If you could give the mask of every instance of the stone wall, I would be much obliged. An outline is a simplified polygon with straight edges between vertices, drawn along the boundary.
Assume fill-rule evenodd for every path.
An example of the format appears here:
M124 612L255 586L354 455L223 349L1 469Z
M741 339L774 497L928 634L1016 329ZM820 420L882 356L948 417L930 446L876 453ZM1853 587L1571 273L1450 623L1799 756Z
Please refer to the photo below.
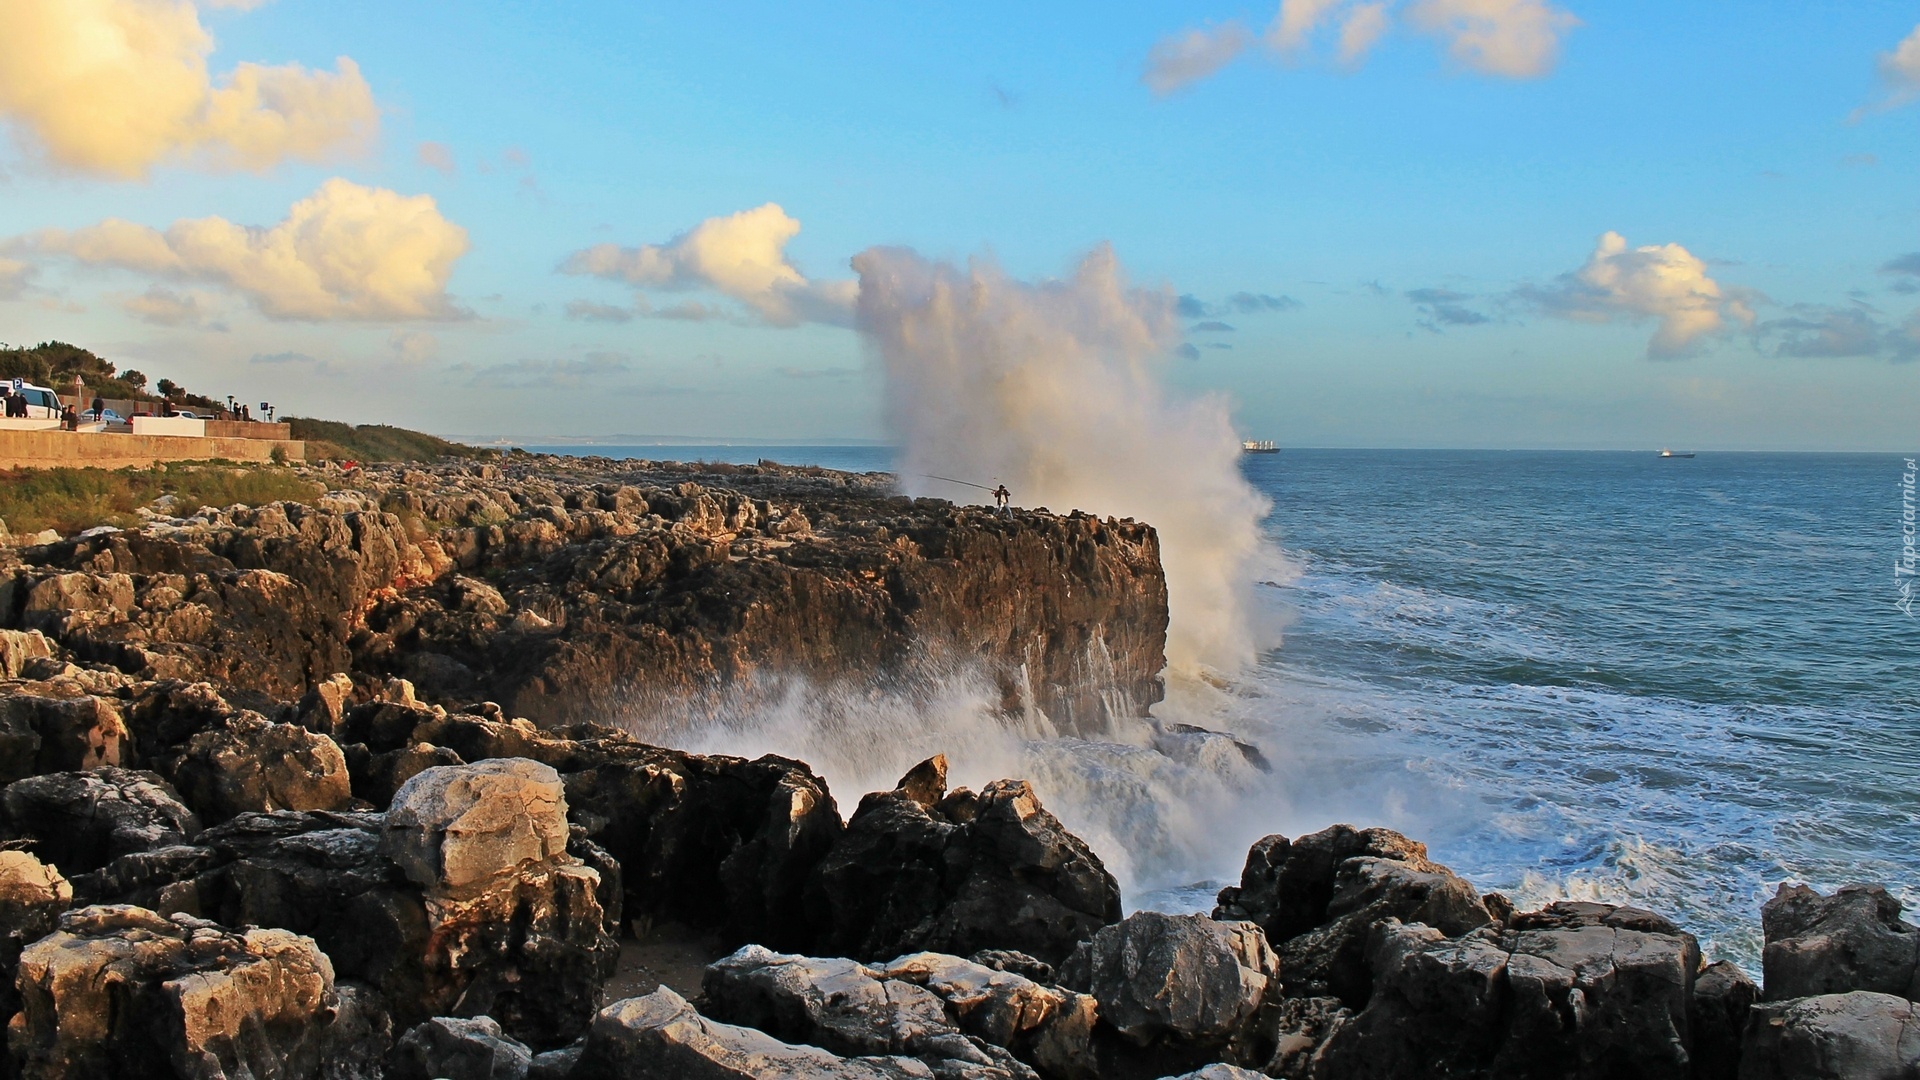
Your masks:
M84 432L0 430L0 469L72 467L96 467L100 468L147 467L158 462L220 459L251 462L268 462L274 449L281 448L287 461L305 460L304 441L237 438L196 438Z

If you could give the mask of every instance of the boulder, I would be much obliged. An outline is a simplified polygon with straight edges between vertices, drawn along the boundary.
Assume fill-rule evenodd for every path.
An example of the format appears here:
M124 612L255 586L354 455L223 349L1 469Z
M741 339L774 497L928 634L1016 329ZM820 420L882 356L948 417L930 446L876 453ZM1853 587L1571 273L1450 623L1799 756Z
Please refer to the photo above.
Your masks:
M342 974L370 984L387 997L394 1020L404 1029L434 1017L491 1015L513 1037L543 1049L581 1036L617 954L597 898L598 874L563 853L517 868L456 896L420 885L388 854L383 816L371 813L281 812L244 815L201 834L196 845L123 858L75 886L98 898L121 899L112 889L229 923L279 926L315 938Z
M26 946L53 932L62 913L72 906L73 892L71 885L54 867L45 864L28 852L17 850L0 850L0 1016L9 1016L18 1011L19 1001L14 982L19 956Z
M1031 1075L1026 1065L1047 1078L1096 1076L1089 1042L1097 1010L1093 999L949 956L924 952L900 958L890 964L869 966L843 959L817 959L772 953L757 946L748 946L708 967L702 986L703 1007L713 1019L750 1026L786 1041L815 1045L843 1055L915 1055L938 1071L969 1067L998 1069L1011 1076Z
M1756 1004L1749 1019L1739 1073L1740 1080L1911 1080L1920 1074L1920 1005L1903 997L1865 990Z
M124 764L128 731L116 706L110 700L92 695L64 698L19 694L0 696L0 784L44 773L93 769Z
M189 1077L211 1079L321 1076L340 1062L376 1059L385 1048L355 1044L381 1031L377 1021L355 1016L336 988L331 963L311 940L281 929L232 930L180 914L167 918L134 906L87 907L62 916L58 931L29 946L21 956L18 984L23 1007L9 1025L9 1046L24 1080L85 1080L107 1076L132 1080Z
M947 1013L964 1034L1005 1049L1049 1080L1091 1080L1099 1074L1091 1043L1099 1006L1091 996L1040 982L1017 969L1046 969L1049 982L1052 971L1020 953L983 954L1005 966L989 966L978 961L931 953L905 955L877 968L882 977L926 988L945 1002Z
M1264 1080L1264 1074L1224 1063L1216 1063L1168 1080Z
M563 857L569 839L566 798L560 777L552 768L532 760L509 758L425 769L407 781L395 796L384 823L390 855L412 881L433 896L468 896L525 867Z
M404 1034L393 1051L393 1064L386 1074L389 1080L526 1080L534 1055L526 1045L504 1034L492 1018L483 1016L472 1018L438 1017L425 1021Z
M1920 1000L1920 928L1901 920L1902 903L1880 886L1847 885L1826 897L1805 886L1784 884L1762 908L1764 997L1772 1001L1861 990Z
M11 836L33 840L40 857L70 876L98 869L119 856L181 843L199 832L199 818L182 804L176 792L157 774L117 768L103 768L89 771L56 773L14 781L0 793L0 804Z
M1293 994L1338 996L1350 1009L1363 1008L1371 994L1371 971L1366 959L1366 947L1373 928L1389 918L1432 926L1453 937L1490 923L1491 916L1473 886L1442 866L1413 855L1404 860L1362 856L1340 862L1334 877L1334 891L1325 908L1326 923L1278 944L1284 978Z
M1249 851L1240 884L1223 889L1212 917L1223 920L1249 920L1261 924L1271 942L1280 943L1327 923L1341 865L1351 858L1389 859L1418 865L1426 862L1426 847L1394 831L1381 828L1359 829L1342 824L1291 841L1285 836L1271 835L1256 842Z
M751 942L796 952L816 944L804 900L809 876L842 834L839 811L825 781L800 762L772 755L749 761L733 757L696 755L646 746L602 729L564 743L554 740L534 750L565 774L568 803L593 840L622 865L627 917L646 924L674 923L714 931L729 946ZM470 760L477 759L467 746L455 747Z
M1306 1080L1322 1076L1321 1065L1322 1051L1352 1018L1352 1013L1338 998L1318 997L1288 997L1271 1003L1258 1016L1258 1045L1271 1048L1271 1056L1261 1069L1266 1075L1291 1080Z
M1483 928L1453 939L1435 928L1389 920L1376 929L1368 954L1374 977L1374 994L1362 1012L1336 1032L1321 1053L1326 1076L1428 1074L1587 1078L1627 1076L1684 1080L1692 1075L1689 1022L1694 980L1701 966L1697 943L1662 918L1637 909L1594 904L1556 904L1541 912L1518 916L1512 929Z
M965 955L986 949L1013 949L1055 965L1079 942L1120 917L1119 887L1094 853L1044 809L1027 781L1001 780L977 794L962 788L926 806L924 785L912 796L901 790L865 796L839 841L816 868L806 896L822 952L876 959L920 950Z
M51 659L54 655L53 644L39 631L0 630L0 678L10 679L19 678L28 662L39 659Z
M582 1054L569 1080L911 1080L941 1076L922 1061L898 1057L842 1057L819 1047L789 1044L755 1029L706 1020L671 989L663 987L648 995L615 1002L602 1009L593 1019ZM991 1074L975 1071L972 1075L984 1080Z
M1099 1003L1100 1021L1136 1047L1163 1044L1207 1047L1246 1057L1245 1043L1254 1016L1269 995L1278 993L1279 962L1258 926L1248 922L1223 923L1198 915L1177 916L1142 911L1117 924L1103 928L1075 950L1059 971L1063 986L1093 996Z
M244 812L340 810L352 801L351 783L342 749L329 737L295 724L269 722L256 714L243 712L191 737L179 754L171 759L169 771L183 799L210 822L220 822Z

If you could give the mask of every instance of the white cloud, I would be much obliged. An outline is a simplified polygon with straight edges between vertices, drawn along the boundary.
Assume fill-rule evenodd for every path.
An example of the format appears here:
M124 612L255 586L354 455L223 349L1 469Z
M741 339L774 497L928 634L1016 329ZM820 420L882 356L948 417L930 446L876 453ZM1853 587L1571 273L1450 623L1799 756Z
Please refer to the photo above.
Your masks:
M26 290L30 280L35 272L35 267L26 262L0 256L0 300L9 300L19 298Z
M467 385L487 389L516 389L573 388L591 384L605 383L609 378L629 374L633 366L627 357L616 353L594 352L581 359L527 359L485 366L455 364L448 370L468 376Z
M787 261L785 247L802 227L777 204L769 203L757 208L706 220L662 245L620 246L606 243L575 252L562 263L561 272L623 282L637 287L667 290L710 289L747 305L764 322L778 326L793 326L806 321L848 326L858 285L852 281L811 281ZM668 318L721 318L719 311L697 304L679 304L656 312L646 305L640 311Z
M423 165L436 170L449 177L457 174L457 164L451 148L447 144L430 141L421 141L416 148L416 160Z
M389 336L389 347L397 362L404 366L419 366L438 356L439 344L437 337L429 332L413 330L409 331L396 331Z
M1413 0L1405 12L1409 23L1444 40L1453 59L1475 72L1511 78L1537 78L1550 72L1557 62L1561 39L1581 22L1572 15L1541 0Z
M1164 96L1211 76L1239 55L1248 45L1251 36L1238 22L1230 22L1213 29L1196 28L1162 40L1151 49L1141 79L1156 95Z
M462 315L444 291L453 265L469 248L465 230L443 218L431 196L405 196L335 178L292 207L286 219L270 227L247 227L216 217L178 221L163 231L117 219L74 231L48 230L15 241L12 247L63 255L82 263L215 283L246 296L265 316L292 321L449 319Z
M1549 73L1557 62L1562 41L1581 21L1545 0L1284 0L1262 38L1267 48L1290 61L1306 53L1323 30L1337 26L1337 57L1342 64L1356 67L1399 21L1441 42L1458 64L1480 74L1509 78L1535 78ZM1228 23L1216 31L1193 30L1161 40L1150 53L1143 81L1162 95L1210 76L1244 51L1246 37L1236 24Z
M206 63L214 44L189 0L0 0L0 118L10 122L21 141L53 166L72 171L121 178L139 178L162 161L192 159L219 168L265 169L289 158L314 161L367 146L378 128L378 112L370 88L351 59L338 58L335 71L241 63L216 81Z
M1899 107L1920 99L1920 26L1919 25L1890 52L1882 53L1878 59L1878 70L1886 92L1879 101L1855 110L1849 120L1855 123L1869 113Z
M217 322L219 307L217 299L197 290L180 292L155 284L141 294L124 299L121 303L123 310L148 324L171 327L203 327L224 331L228 328Z
M1583 268L1563 276L1552 286L1523 288L1516 295L1552 316L1587 322L1657 320L1659 326L1647 349L1652 358L1678 358L1697 350L1705 338L1730 330L1731 324L1752 325L1755 315L1742 297L1729 294L1707 274L1705 263L1677 243L1630 249L1620 233L1607 232Z

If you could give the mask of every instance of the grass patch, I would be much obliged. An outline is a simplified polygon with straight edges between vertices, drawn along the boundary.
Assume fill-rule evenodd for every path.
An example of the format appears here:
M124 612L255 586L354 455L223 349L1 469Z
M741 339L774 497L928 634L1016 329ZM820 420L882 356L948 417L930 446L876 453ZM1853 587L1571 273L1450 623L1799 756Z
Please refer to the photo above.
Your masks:
M327 488L279 469L209 464L173 465L144 469L61 468L0 471L0 518L15 535L52 528L66 536L99 525L131 526L140 522L135 510L166 494L177 498L173 516L186 516L203 506L254 505L284 500L308 502Z
M352 425L340 422L294 417L285 419L291 428L291 438L307 442L307 459L348 459L366 462L428 462L447 457L474 458L494 456L494 451L453 442L423 433L386 425Z

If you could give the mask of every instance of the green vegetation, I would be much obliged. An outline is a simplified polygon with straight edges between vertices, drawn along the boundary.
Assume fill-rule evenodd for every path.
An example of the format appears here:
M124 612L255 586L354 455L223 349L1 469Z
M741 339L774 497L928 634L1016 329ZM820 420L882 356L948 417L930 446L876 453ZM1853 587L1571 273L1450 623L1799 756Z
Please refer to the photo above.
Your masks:
M281 500L308 501L326 490L324 485L281 469L212 463L174 464L146 469L107 470L66 468L0 471L0 517L13 533L31 533L50 528L67 535L98 525L130 526L140 521L134 510L164 495L176 496L171 516L187 516L202 506L255 505Z
M283 418L291 427L291 438L306 441L307 459L348 459L366 462L392 462L431 461L446 457L475 458L492 456L494 451L452 442L422 433L387 425L354 425L338 422L296 417Z
M64 342L48 341L32 347L0 347L0 378L9 379L17 377L64 393L70 391L75 374L80 376L90 396L147 401L158 400L155 393L147 389L148 376L137 370L117 371L115 365L84 348ZM189 391L164 377L153 387L159 394L186 406L213 409L222 407L223 403Z

